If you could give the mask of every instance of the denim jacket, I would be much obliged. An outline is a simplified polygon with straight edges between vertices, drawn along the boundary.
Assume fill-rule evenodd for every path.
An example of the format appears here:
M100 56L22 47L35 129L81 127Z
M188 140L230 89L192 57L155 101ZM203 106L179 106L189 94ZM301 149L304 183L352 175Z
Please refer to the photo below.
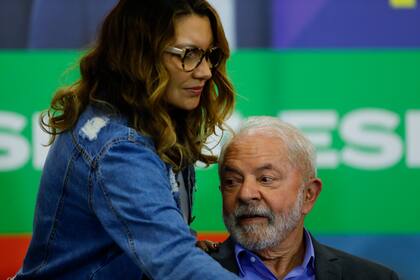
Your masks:
M191 233L180 212L176 189L170 181L171 168L162 161L156 153L153 141L128 126L125 118L108 115L96 108L89 106L80 117L74 129L59 136L50 149L43 171L36 205L32 240L22 267L17 274L15 279L140 279L143 275L153 279L238 279L234 275L224 269L207 255L195 246L195 238ZM194 178L193 168L189 168L189 174L184 181L191 197Z

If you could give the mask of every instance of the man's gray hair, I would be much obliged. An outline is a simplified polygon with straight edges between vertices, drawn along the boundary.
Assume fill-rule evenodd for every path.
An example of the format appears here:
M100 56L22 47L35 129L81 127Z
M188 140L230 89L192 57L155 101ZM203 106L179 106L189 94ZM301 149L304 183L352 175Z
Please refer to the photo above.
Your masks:
M225 151L234 139L243 135L248 135L257 132L267 133L268 134L278 138L286 145L289 162L294 167L299 169L305 181L310 179L316 177L317 173L316 166L316 153L314 145L310 141L302 132L295 127L287 123L282 121L278 118L266 116L255 116L247 119L241 124L239 131L233 134L224 144L221 151L219 159L219 173L224 161Z

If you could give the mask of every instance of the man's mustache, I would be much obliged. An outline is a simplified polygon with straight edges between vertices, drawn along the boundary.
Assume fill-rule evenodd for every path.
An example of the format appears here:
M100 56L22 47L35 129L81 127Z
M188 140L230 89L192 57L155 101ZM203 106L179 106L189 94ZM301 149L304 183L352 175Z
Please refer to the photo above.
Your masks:
M270 223L275 220L274 219L274 215L270 209L264 206L261 206L249 204L240 204L235 210L233 214L234 214L235 220L237 224L240 219L256 217L262 217L267 218L269 223Z

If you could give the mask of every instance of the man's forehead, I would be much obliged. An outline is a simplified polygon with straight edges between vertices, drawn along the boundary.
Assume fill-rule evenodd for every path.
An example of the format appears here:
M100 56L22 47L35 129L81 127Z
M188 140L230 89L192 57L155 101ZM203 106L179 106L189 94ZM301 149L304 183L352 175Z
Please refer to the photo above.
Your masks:
M258 131L254 130L248 132L239 134L233 137L226 150L226 152L231 151L240 151L245 150L259 154L271 153L273 152L282 154L286 152L286 148L284 143L282 139L273 133L264 131Z
M223 165L231 167L238 166L250 168L257 170L279 168L279 165L288 165L288 161L287 152L281 140L278 138L263 136L262 137L253 135L243 135L232 140L232 141L227 148L224 155Z

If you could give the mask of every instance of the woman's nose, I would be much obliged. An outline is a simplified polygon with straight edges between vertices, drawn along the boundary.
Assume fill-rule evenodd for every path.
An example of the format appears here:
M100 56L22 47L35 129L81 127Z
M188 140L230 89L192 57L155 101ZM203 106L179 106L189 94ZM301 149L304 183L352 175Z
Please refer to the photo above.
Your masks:
M212 72L209 64L206 58L203 58L199 65L197 67L193 72L193 77L199 79L205 80L209 80L212 76Z

